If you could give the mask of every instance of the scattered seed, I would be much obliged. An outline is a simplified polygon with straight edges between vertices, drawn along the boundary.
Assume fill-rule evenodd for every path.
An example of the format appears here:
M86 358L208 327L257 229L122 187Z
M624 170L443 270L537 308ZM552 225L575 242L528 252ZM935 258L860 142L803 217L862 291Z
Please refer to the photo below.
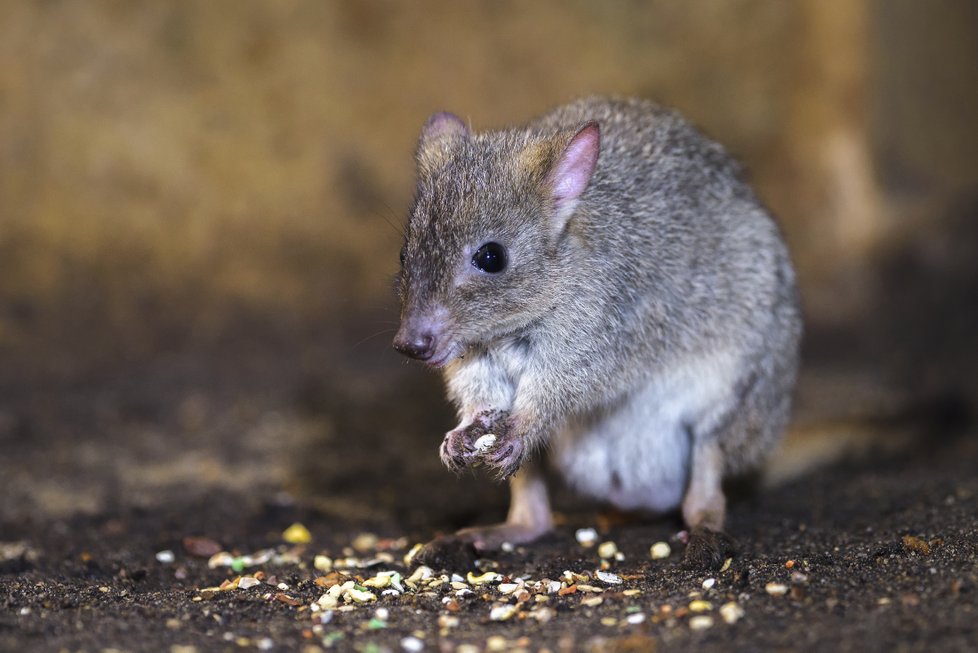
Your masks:
M333 561L330 557L323 555L316 555L314 558L314 568L319 571L326 572L332 571L333 567Z
M599 545L597 550L600 558L605 559L613 558L618 551L618 547L614 541L606 541Z
M354 537L350 545L358 552L363 553L377 549L378 538L375 534L367 532L363 532Z
M634 625L641 624L646 620L646 614L639 612L637 613L629 614L626 619L627 623Z
M429 567L422 565L415 569L415 571L404 581L410 585L414 585L424 580L430 579L433 575L433 570Z
M745 615L745 611L738 603L730 601L724 604L719 609L719 613L726 624L734 624Z
M765 590L769 595L776 596L781 596L785 595L788 591L788 586L784 584L774 582L770 582L765 585Z
M494 582L497 582L502 579L502 575L496 572L489 571L477 576L470 572L469 571L466 578L469 584L474 585L481 585Z
M410 567L414 558L417 554L424 546L420 543L416 543L403 558L404 565Z
M312 538L311 534L303 524L296 522L287 528L282 534L282 539L286 542L292 544L306 544L311 542Z
M696 615L698 616L691 617L689 621L689 626L691 630L702 630L710 628L714 625L714 621L712 617L708 615Z
M505 651L511 648L507 639L501 636L496 635L494 636L490 636L486 641L486 651Z
M489 617L491 621L505 621L510 619L517 613L518 609L515 605L507 604L505 605L501 605L495 606L491 609Z
M445 629L455 628L459 626L460 621L459 617L452 615L447 615L443 614L438 616L438 624L440 628Z
M622 580L617 574L601 571L600 570L595 572L598 579L608 584L622 584Z
M581 600L581 604L588 607L595 607L603 603L603 598L600 596L589 596L585 597Z
M650 549L651 558L656 560L668 558L671 554L671 546L666 542L661 541L654 543Z
M722 572L726 572L730 567L732 562L732 558L727 558L719 571L722 573Z
M702 586L703 590L709 590L713 588L716 582L715 578L708 578L703 581Z
M594 528L580 528L575 533L575 537L578 543L585 547L591 547L597 542L598 534Z
M713 605L708 601L698 599L690 602L688 606L690 611L695 612L704 612L712 610Z
M250 588L261 584L261 581L256 578L252 576L244 576L239 579L237 585L238 589L250 589Z
M424 649L424 642L418 638L413 636L408 636L400 640L400 645L402 649L411 653L418 653Z

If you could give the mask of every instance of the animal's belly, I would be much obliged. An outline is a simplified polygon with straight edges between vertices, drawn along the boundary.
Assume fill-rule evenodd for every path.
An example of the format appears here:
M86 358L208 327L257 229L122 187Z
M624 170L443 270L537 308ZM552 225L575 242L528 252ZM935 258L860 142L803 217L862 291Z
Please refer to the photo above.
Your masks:
M662 512L673 510L681 504L687 483L690 445L687 433L676 412L646 396L640 396L613 412L590 416L570 424L555 439L552 460L571 486L581 493L609 502L622 509L640 509Z

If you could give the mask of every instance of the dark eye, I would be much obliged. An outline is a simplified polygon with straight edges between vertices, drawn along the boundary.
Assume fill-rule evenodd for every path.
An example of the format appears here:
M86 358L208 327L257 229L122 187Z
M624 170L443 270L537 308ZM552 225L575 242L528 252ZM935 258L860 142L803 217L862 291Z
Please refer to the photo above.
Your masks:
M494 242L490 242L481 246L474 254L472 260L472 264L478 269L488 273L498 273L503 271L507 265L507 257L505 248L501 244Z

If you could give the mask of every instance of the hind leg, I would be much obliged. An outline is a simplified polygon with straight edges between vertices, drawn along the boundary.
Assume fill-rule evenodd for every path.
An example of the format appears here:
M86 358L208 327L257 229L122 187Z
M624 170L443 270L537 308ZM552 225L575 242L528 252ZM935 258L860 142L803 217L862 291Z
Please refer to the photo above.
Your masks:
M722 487L724 465L720 448L713 439L694 443L691 459L689 482L682 506L682 515L689 532L689 539L685 554L685 561L689 566L706 569L718 569L734 551L735 543L723 530L726 508L726 502Z
M537 461L530 461L510 478L511 501L509 511L505 522L491 526L467 528L457 532L456 537L471 543L478 551L499 549L504 543L519 544L531 542L550 530L553 524L547 490L544 478Z

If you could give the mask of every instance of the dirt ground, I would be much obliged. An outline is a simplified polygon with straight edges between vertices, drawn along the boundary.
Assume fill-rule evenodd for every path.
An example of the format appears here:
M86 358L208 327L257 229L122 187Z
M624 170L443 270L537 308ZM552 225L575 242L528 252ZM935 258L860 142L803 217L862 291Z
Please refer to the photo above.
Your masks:
M741 547L726 570L708 574L682 567L678 518L612 515L558 491L561 526L545 540L482 560L408 583L418 566L403 561L413 544L460 526L499 519L505 511L506 488L475 476L457 479L440 468L435 449L451 419L434 376L398 362L381 344L352 351L326 371L297 354L224 356L222 364L184 353L102 376L87 371L84 384L50 374L5 376L0 424L4 474L0 482L0 651L189 651L236 650L476 651L819 650L846 651L974 650L978 642L978 442L972 423L953 407L877 426L901 434L912 421L918 445L895 455L874 455L824 468L778 487L741 492L730 512L730 531ZM798 410L802 417L838 394L867 403L847 375L809 372L802 380ZM596 528L596 543L614 542L618 551L579 544L577 530ZM289 543L284 531L295 522L309 529L309 543ZM658 541L670 544L671 556L653 560L649 548Z

